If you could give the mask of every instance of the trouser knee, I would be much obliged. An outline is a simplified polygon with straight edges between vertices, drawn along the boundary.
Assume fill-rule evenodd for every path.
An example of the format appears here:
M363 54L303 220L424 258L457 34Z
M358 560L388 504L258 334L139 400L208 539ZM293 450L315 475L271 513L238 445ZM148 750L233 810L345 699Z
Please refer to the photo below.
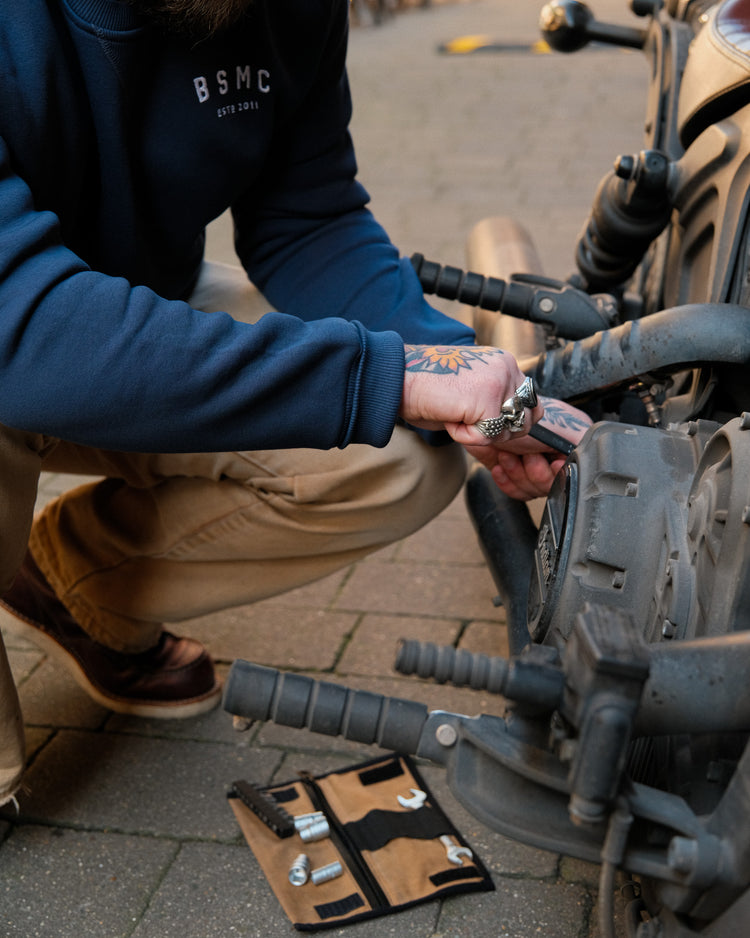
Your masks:
M466 460L464 450L456 444L435 447L427 444L413 432L397 428L394 439L384 453L389 450L391 458L383 469L383 474L380 480L384 498L390 498L391 523L397 527L394 539L399 539L420 528L443 510L455 497L464 482L466 471Z
M0 594L8 589L23 559L27 544L32 521L43 454L54 445L54 441L37 434L16 430L0 425Z

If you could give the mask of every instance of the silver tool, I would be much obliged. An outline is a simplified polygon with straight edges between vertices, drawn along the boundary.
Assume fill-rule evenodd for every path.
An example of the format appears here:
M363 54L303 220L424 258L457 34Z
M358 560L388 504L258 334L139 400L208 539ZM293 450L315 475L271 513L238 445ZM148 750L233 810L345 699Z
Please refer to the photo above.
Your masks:
M313 821L305 826L301 827L298 831L300 838L307 843L318 841L328 837L330 833L330 828L328 823L323 815L318 819Z
M299 886L304 885L308 881L310 874L310 861L306 854L301 854L297 856L289 870L288 877L289 881L292 885Z
M448 860L455 865L463 865L463 856L471 860L474 857L472 851L468 848L455 843L452 837L448 834L439 836L440 842L445 846Z
M308 813L294 816L293 820L295 829L298 831L309 826L313 823L321 820L325 817L322 811Z
M312 871L310 875L310 879L313 884L318 885L338 877L342 875L343 871L342 865L339 861L335 861L324 866Z
M415 810L421 807L425 803L427 796L425 792L417 789L411 788L411 797L407 798L401 795L397 796L398 803L403 807L413 809Z

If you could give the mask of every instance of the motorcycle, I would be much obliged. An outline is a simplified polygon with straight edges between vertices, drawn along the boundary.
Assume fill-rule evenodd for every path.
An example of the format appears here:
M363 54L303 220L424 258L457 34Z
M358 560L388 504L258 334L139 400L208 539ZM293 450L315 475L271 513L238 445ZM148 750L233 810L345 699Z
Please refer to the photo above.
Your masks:
M273 721L416 755L445 767L452 793L471 813L492 829L531 845L600 864L599 933L614 936L613 886L619 869L635 883L623 923L630 938L729 938L746 934L750 915L750 357L750 1L630 0L637 26L603 24L578 0L556 0L541 10L542 34L552 48L569 54L592 42L643 50L650 72L644 145L637 154L619 156L598 189L576 249L576 274L561 282L534 273L534 249L519 225L513 262L529 260L528 269L504 277L467 272L412 257L425 291L475 307L478 338L512 349L541 394L571 401L596 421L568 458L536 520L525 504L504 497L481 466L472 471L465 490L469 511L507 616L511 650L508 660L404 640L395 665L400 672L504 695L507 715L460 715L236 660L227 680L223 707L239 717ZM491 219L470 238L469 258L493 255Z

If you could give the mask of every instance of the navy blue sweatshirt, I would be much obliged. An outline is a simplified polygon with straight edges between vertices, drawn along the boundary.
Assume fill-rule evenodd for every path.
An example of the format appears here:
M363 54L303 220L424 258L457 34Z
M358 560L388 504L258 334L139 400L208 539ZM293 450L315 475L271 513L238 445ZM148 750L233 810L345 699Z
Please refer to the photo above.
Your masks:
M422 297L417 279L367 209L367 194L356 179L355 159L348 131L350 100L345 70L347 0L256 0L240 26L200 44L160 32L121 0L0 0L0 423L90 445L134 451L210 451L297 446L333 447L355 442L385 445L397 417L403 381L403 343L471 343L470 330L431 308ZM237 257L276 310L253 326L194 310L186 302L202 262L205 226L230 206L235 220Z

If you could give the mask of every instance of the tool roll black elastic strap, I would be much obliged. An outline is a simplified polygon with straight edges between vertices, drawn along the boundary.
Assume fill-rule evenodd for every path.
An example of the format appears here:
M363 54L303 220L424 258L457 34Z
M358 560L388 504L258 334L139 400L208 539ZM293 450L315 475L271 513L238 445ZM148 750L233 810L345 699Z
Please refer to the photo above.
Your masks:
M360 851L375 851L381 849L392 840L398 838L407 838L421 840L431 840L445 834L452 834L454 829L443 814L426 805L415 810L394 812L381 810L372 810L359 820L345 825L343 829L351 843Z

